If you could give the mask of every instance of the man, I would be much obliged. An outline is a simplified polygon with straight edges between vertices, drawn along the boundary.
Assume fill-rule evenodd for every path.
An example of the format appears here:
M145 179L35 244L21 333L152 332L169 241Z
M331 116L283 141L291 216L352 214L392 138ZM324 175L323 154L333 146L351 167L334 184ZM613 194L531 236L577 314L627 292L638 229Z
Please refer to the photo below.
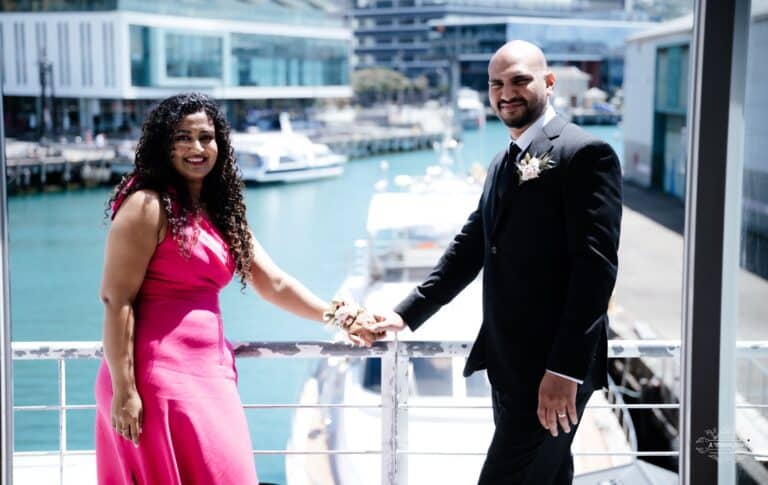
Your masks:
M556 115L549 103L555 80L540 49L526 41L512 41L499 48L489 63L489 99L497 115L509 129L511 139L506 150L498 154L491 163L479 204L426 280L391 311L379 315L371 330L414 330L461 291L483 269L483 323L466 363L465 376L485 367L491 384L495 431L479 480L479 485L544 484L572 484L573 462L570 447L574 432L593 388L607 386L607 306L615 283L621 210L621 174L619 161L610 146Z

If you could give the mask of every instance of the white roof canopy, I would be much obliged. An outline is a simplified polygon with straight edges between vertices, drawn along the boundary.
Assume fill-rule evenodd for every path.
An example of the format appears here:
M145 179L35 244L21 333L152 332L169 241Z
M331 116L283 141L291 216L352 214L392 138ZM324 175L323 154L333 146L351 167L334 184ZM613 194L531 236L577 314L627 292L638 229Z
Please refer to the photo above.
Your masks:
M404 228L428 226L432 227L458 230L463 224L466 219L477 206L480 193L466 192L460 193L380 193L374 195L369 208L367 227L368 234L372 234L382 230Z

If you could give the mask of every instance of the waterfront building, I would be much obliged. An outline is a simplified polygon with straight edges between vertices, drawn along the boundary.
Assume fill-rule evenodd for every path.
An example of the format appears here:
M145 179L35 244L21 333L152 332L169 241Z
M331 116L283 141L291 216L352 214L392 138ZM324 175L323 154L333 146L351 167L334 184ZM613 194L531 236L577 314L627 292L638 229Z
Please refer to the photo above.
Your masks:
M2 69L7 134L11 136L40 130L77 134L136 130L149 106L157 100L183 90L203 90L222 102L232 123L238 128L255 121L261 109L308 106L318 99L349 99L352 93L349 83L349 56L352 34L345 25L344 10L334 2L322 0L243 2L235 0L188 0L182 3L142 0L46 1L0 1L0 42L4 56Z
M688 109L691 67L690 62L693 18L686 16L660 25L655 28L631 37L627 40L625 82L625 116L623 125L625 178L643 186L663 191L680 199L685 199L688 128ZM768 138L765 123L760 122L768 111L768 92L764 87L768 69L755 55L746 66L746 94L750 102L745 106L744 179L744 191L742 205L744 223L751 233L745 244L763 247L759 252L749 251L745 263L760 273L768 274L768 266L764 241L768 238L768 161L765 156L768 146ZM764 52L768 44L768 1L753 2L752 20L749 26L749 51Z
M393 0L387 1L353 0L350 12L355 35L353 63L356 69L384 67L396 70L411 78L425 75L432 87L446 91L455 80L456 85L485 90L487 86L487 61L495 50L506 41L519 38L537 43L555 63L573 65L593 75L591 85L611 90L621 85L623 42L629 33L647 29L653 17L643 10L638 10L638 2L625 1L547 0Z
M654 26L653 22L586 18L563 18L516 16L489 18L449 16L443 19L429 22L437 33L434 37L432 53L436 59L447 59L455 63L459 71L460 84L480 90L487 90L487 66L491 56L500 45L512 39L525 39L541 47L551 65L575 66L590 76L589 87L598 87L611 93L620 88L623 81L624 41L630 35Z

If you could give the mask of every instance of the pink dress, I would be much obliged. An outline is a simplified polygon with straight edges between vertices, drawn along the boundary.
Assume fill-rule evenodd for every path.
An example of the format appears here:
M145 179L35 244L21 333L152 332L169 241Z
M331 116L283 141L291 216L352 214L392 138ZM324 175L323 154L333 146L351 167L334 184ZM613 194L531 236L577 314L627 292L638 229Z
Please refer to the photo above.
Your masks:
M135 379L143 405L143 428L138 447L118 434L111 426L112 385L107 363L103 360L96 379L95 391L97 406L95 432L98 483L102 485L132 484L151 485L199 484L242 485L258 484L248 427L237 389L237 376L232 347L224 337L218 299L218 292L232 279L235 264L227 245L213 225L203 217L198 223L199 235L189 258L184 258L168 227L165 238L158 246L150 262L135 304Z

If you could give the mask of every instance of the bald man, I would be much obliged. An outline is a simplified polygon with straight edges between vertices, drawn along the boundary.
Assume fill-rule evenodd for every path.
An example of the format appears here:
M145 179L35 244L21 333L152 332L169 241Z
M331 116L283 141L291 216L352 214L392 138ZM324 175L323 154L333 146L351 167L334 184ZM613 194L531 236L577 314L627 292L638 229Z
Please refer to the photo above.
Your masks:
M549 102L556 81L541 50L529 42L511 41L500 48L489 62L489 100L499 119L508 127L509 139L499 141L505 147L490 164L479 206L470 216L429 276L391 311L382 313L373 329L398 331L406 327L415 330L483 271L483 323L465 366L465 376L486 368L491 385L495 430L479 480L479 485L525 485L570 484L573 480L573 462L569 447L588 398L596 387L607 386L607 306L615 283L621 212L621 172L618 158L610 146L558 116Z

